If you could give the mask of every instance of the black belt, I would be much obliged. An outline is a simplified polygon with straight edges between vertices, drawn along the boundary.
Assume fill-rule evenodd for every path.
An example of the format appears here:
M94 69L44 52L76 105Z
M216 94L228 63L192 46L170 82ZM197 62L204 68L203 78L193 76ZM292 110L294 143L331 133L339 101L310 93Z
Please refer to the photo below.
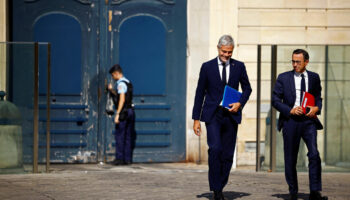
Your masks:
M296 121L305 121L310 120L312 119L304 115L299 115L301 116L296 115L292 115L290 118Z
M229 110L226 108L222 106L218 106L217 108L217 112L220 113L227 115L231 114Z

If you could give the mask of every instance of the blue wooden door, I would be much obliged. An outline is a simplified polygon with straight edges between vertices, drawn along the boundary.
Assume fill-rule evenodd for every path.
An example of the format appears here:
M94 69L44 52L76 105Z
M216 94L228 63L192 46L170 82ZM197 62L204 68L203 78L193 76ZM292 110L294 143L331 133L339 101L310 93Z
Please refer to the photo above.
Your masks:
M51 137L51 162L96 162L98 149L97 143L98 131L97 115L99 102L98 97L98 52L99 8L98 2L86 0L62 0L58 1L44 0L12 0L11 4L12 12L12 41L28 41L47 42L51 43ZM45 98L46 92L46 70L45 65L47 61L47 57L40 57L39 64L39 90L40 94L39 101L40 106L39 119L40 123L39 138L39 160L44 162L46 138L45 132L46 112ZM25 129L23 135L24 147L31 147L32 130ZM31 151L24 150L24 161L31 161ZM47 53L45 48L39 48L39 55L41 56ZM23 67L31 67L24 63ZM17 90L12 93L21 93Z
M135 131L136 135L136 147L133 156L135 162L164 162L185 160L185 141L186 63L186 1L164 0L152 1L148 0L138 1L126 1L116 0L111 2L108 11L109 15L108 34L109 42L109 56L111 64L120 63L124 71L124 75L131 80L134 86L134 101L136 117ZM110 159L112 159L115 145L112 135L108 134L107 145L106 149ZM107 121L107 133L113 132L113 123L111 119Z
M121 63L126 77L132 80L135 88L136 132L136 147L133 161L180 161L185 159L185 112L186 68L186 1L164 0L51 0L12 0L11 4L12 12L12 41L31 41L48 42L52 44L51 61L52 65L51 74L51 162L93 162L113 159L115 146L113 133L114 128L112 119L105 114L105 104L106 100L105 85L109 78L108 70L114 63ZM45 161L45 112L46 72L44 67L40 67L39 89L41 94L40 101L40 131L39 141L41 145L39 159ZM30 136L31 131L24 131L24 143L32 143ZM23 156L29 160L32 154L25 152ZM47 61L41 58L42 66Z

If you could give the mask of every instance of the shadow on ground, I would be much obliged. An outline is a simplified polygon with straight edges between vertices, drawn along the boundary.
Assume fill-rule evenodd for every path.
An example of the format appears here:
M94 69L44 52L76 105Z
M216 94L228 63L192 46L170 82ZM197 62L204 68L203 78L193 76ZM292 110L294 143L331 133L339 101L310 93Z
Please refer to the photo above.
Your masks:
M289 199L289 194L274 194L271 196L282 199L287 200ZM302 199L303 200L308 200L309 198L309 194L302 193L298 193L298 200Z
M227 191L228 192L223 192L225 198L229 200L237 199L242 197L252 195L248 193L239 192ZM212 199L213 193L204 193L200 195L197 195L197 198L203 198Z

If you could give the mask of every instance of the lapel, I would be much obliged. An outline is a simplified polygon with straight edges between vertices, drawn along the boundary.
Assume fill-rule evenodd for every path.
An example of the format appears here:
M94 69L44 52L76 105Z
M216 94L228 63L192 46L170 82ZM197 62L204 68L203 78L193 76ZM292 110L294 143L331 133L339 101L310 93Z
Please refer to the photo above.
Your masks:
M214 77L216 77L216 81L219 83L223 82L221 81L221 77L219 69L219 67L218 62L216 57L213 67L214 65Z
M312 87L313 83L312 85L313 78L310 72L311 71L305 70L307 71L308 81L308 92L312 91Z
M296 96L296 90L295 85L294 74L294 70L292 70L289 74L289 83L292 96L295 102Z

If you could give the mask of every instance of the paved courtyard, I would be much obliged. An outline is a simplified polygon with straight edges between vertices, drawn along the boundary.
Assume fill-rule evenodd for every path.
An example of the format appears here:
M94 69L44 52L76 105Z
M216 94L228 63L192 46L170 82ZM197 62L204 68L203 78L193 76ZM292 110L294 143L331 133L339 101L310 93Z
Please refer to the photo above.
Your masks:
M157 164L135 164L127 166L114 166L107 164L89 164L51 165L51 173L27 174L14 174L0 175L0 199L27 200L27 199L44 200L94 199L143 200L155 200L166 199L179 200L202 199L204 200L211 199L211 194L208 190L207 170L207 165L202 165L179 163L159 163ZM275 173L261 172L257 173L254 170L245 168L243 169L238 168L231 173L229 182L224 191L225 196L229 199L252 199L256 200L279 199L286 199L288 196L288 190L284 178L284 174L279 172ZM323 173L323 194L327 195L330 200L337 199L350 199L350 173ZM308 175L304 171L299 174L299 184L300 192L299 199L308 200Z

